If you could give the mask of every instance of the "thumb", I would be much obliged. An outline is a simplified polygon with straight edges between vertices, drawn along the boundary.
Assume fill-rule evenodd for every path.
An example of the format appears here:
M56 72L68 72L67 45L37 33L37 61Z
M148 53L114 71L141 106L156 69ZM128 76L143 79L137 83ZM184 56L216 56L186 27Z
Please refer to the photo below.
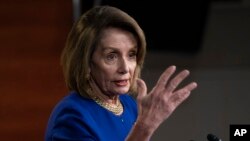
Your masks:
M144 81L143 80L138 78L137 81L137 93L138 91L137 100L139 100L139 102L142 98L146 96L147 92L147 87Z

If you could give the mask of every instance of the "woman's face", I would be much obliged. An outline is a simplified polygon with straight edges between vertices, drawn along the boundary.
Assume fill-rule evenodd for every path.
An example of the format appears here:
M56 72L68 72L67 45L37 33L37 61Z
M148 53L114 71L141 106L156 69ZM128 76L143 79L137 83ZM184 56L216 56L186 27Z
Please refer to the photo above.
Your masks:
M126 93L129 91L134 75L135 69L137 64L136 60L137 50L137 43L136 39L133 34L127 31L117 28L113 28L111 27L104 30L100 41L96 49L93 54L91 62L91 68L90 66L91 75L95 82L103 93L109 96L113 96Z

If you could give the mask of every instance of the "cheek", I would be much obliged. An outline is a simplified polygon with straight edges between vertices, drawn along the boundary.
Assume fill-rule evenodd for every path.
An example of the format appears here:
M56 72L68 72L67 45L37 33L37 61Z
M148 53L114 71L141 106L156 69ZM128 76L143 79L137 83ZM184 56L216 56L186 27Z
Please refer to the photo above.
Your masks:
M130 67L130 70L131 76L134 76L137 64L135 63L137 62L133 63L132 63Z
M96 67L96 70L93 70L92 73L95 80L97 80L97 83L99 83L104 86L104 85L108 85L106 84L111 80L113 75L114 75L114 68L110 67L102 67L104 66L100 67L97 69Z

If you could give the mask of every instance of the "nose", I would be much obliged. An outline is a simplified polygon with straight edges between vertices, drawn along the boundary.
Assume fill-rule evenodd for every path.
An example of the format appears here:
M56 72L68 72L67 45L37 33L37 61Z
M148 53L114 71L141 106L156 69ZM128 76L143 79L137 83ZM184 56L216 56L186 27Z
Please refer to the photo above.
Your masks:
M121 58L119 62L119 66L118 71L120 74L125 74L129 72L129 63L126 59L122 58Z

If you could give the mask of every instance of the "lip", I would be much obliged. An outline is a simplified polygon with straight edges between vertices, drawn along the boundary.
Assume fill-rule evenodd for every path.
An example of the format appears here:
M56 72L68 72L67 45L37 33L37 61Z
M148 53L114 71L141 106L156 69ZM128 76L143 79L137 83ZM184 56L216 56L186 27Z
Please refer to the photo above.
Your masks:
M120 87L122 87L127 86L129 81L127 80L129 79L125 79L123 80L116 80L112 82L116 83L114 84Z

